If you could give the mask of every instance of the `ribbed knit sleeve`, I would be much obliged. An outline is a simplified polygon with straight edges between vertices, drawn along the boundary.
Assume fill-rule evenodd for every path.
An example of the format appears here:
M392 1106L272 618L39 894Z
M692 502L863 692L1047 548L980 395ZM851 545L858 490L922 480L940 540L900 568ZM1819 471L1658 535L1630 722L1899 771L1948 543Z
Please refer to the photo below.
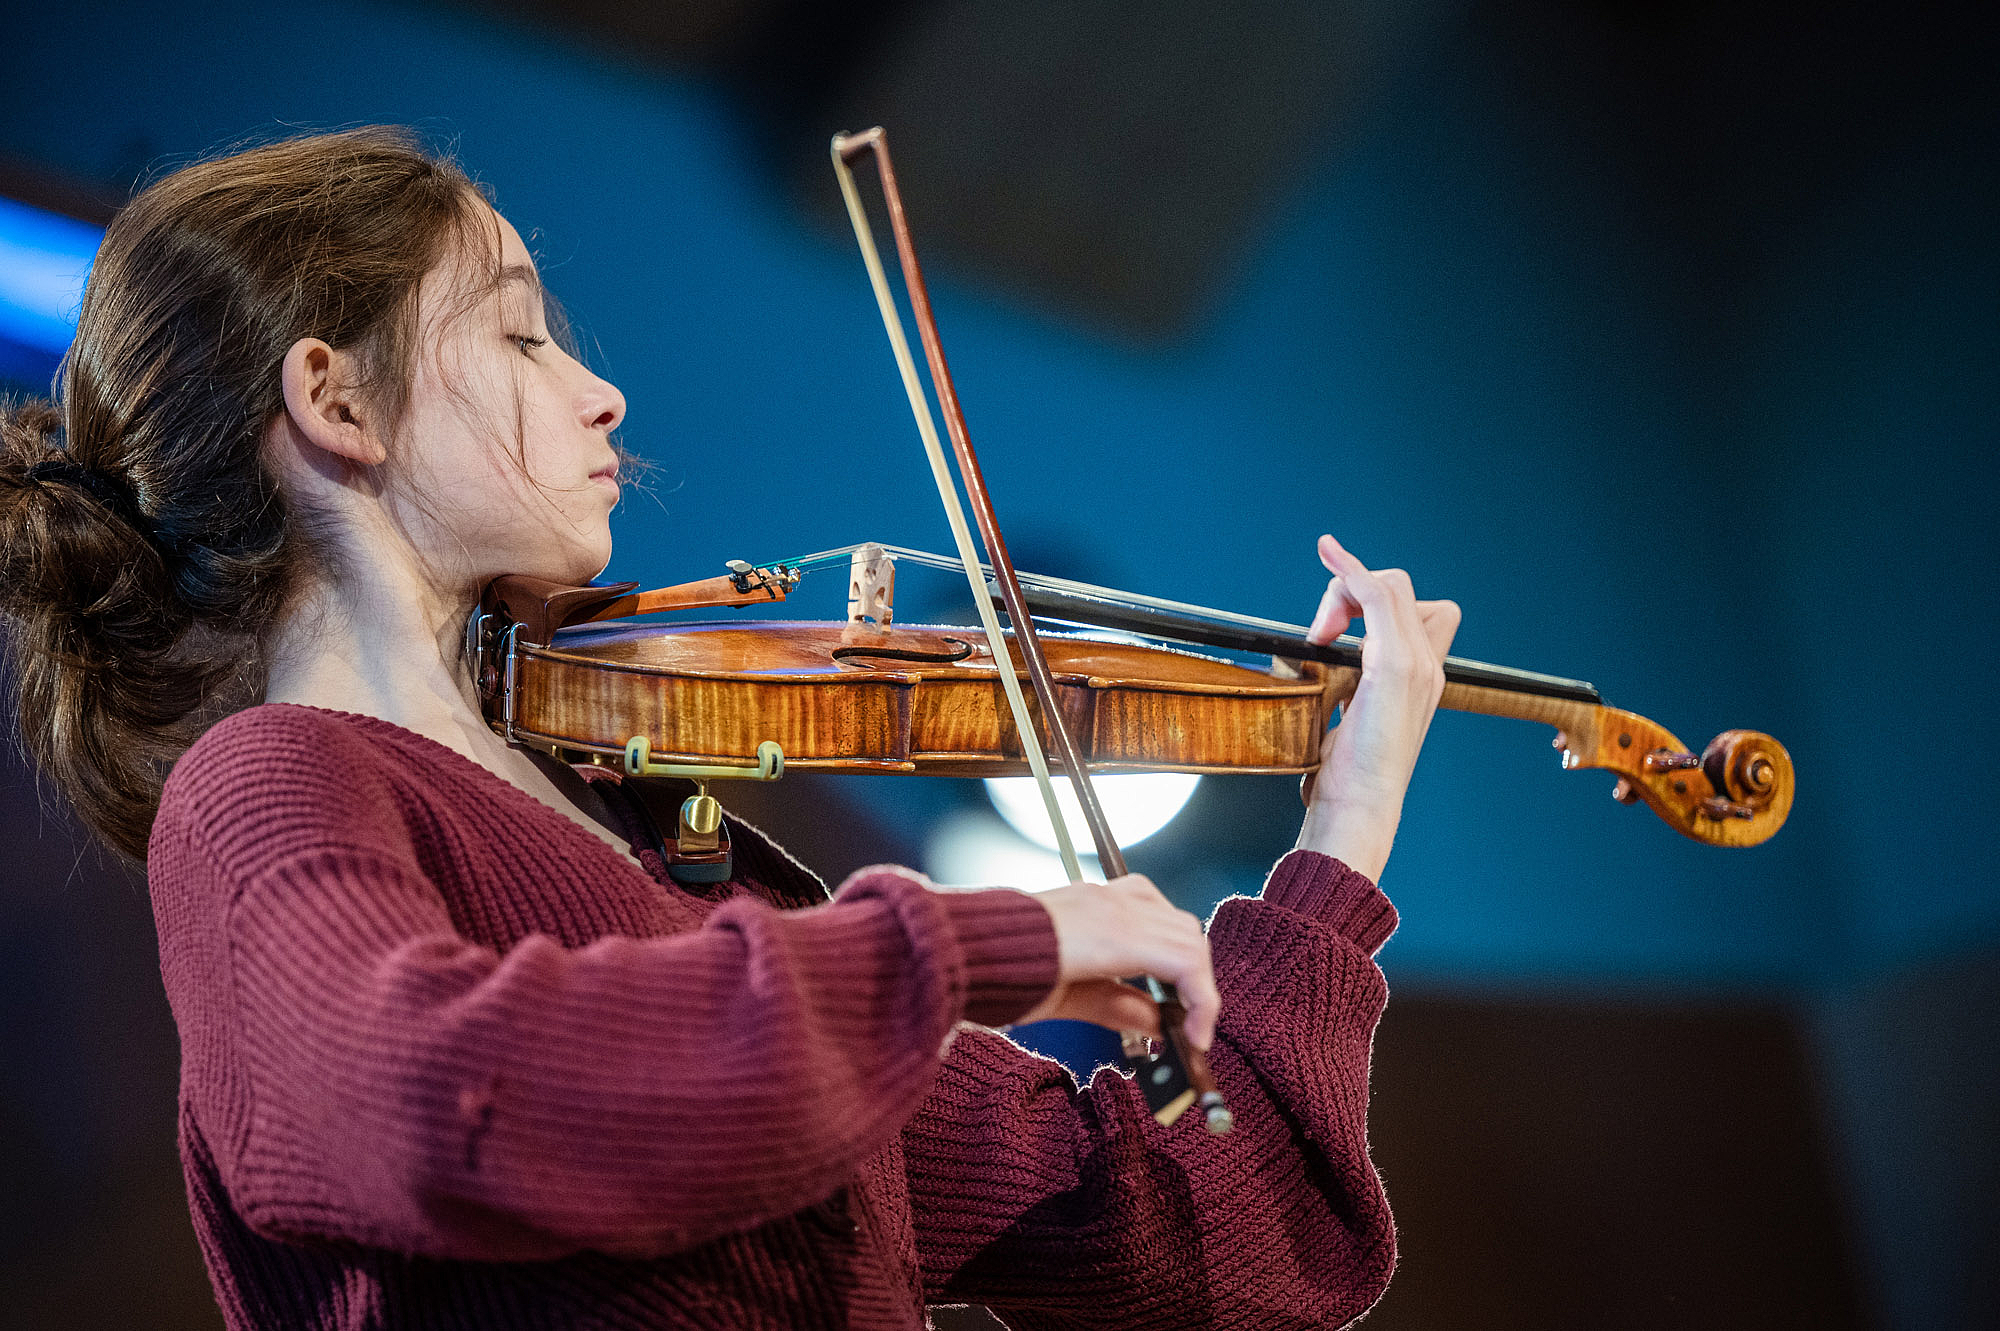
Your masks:
M852 877L829 904L790 912L743 896L716 907L699 928L658 938L604 937L574 948L534 933L503 950L469 941L426 869L448 839L411 836L412 812L361 764L344 765L338 745L274 753L241 736L176 771L149 861L168 989L184 1039L184 1092L236 1210L258 1234L289 1240L344 1240L421 1256L491 1260L546 1259L593 1248L621 1256L659 1256L793 1212L832 1193L894 1137L934 1084L949 1031L962 1016L1006 1021L1039 999L1055 976L1054 930L1040 905L1018 892L939 893L908 873L877 869Z
M1064 1069L988 1032L965 1031L953 1045L944 1073L903 1136L927 1300L988 1303L1015 1328L1289 1328L1341 1326L1362 1314L1384 1291L1395 1261L1392 1219L1367 1151L1365 1117L1370 1049L1387 990L1371 955L1394 927L1395 912L1371 881L1326 856L1296 851L1279 861L1259 899L1232 898L1216 909L1208 932L1223 1005L1211 1061L1236 1118L1232 1134L1211 1137L1189 1117L1167 1129L1154 1123L1130 1078L1103 1068L1081 1092Z

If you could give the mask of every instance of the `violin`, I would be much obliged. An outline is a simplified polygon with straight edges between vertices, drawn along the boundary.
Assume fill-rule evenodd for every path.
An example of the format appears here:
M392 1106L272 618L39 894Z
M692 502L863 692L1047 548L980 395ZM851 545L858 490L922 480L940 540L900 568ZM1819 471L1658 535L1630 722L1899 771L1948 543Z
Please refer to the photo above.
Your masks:
M976 629L896 623L893 584L898 563L956 568L955 560L874 543L758 566L738 561L725 577L635 594L636 583L578 589L514 576L493 582L471 627L488 718L512 741L615 767L635 753L630 775L775 779L783 770L975 777L1026 775L1025 747L998 680L1000 660ZM1019 571L1025 602L1036 617L1085 630L1037 634L1056 687L1057 709L1090 773L1316 774L1323 733L1360 682L1360 638L1346 634L1325 645L1307 642L1304 628ZM1790 755L1769 734L1726 730L1697 755L1652 719L1606 705L1591 683L1447 656L1441 709L1549 723L1566 769L1611 771L1616 799L1644 803L1681 834L1713 846L1753 846L1773 836L1791 811L1795 781ZM846 621L754 620L641 623L634 617L669 610L767 606L785 600L809 570L847 560L849 615ZM1003 631L1010 674L1029 678L1018 635ZM1191 650L1196 645L1268 656L1263 668Z
M518 577L496 579L467 623L467 647L488 721L508 739L578 763L616 765L628 777L682 777L696 782L666 858L682 882L713 882L729 876L727 833L706 782L721 778L776 780L788 766L828 771L987 776L1029 771L1037 778L1070 879L1083 875L1052 790L1052 769L1071 779L1105 875L1121 877L1127 868L1090 782L1093 771L1299 773L1307 796L1326 728L1360 682L1360 639L1308 643L1304 628L1016 571L1008 555L946 363L882 130L833 138L832 162L957 549L957 560L871 544L761 566L732 560L723 576L642 593L633 585L575 588ZM1621 802L1643 801L1679 832L1712 845L1749 846L1769 838L1787 818L1794 795L1792 762L1771 736L1727 730L1697 755L1648 718L1606 706L1588 683L1447 657L1441 707L1551 723L1566 768L1612 770ZM1123 1058L1158 1122L1169 1126L1190 1108L1212 1134L1230 1131L1231 1115L1202 1053L1183 1038L1184 1009L1171 985L1133 979L1159 1005L1161 1039L1125 1032ZM641 626L630 619L659 611L766 605L786 599L807 569L848 559L849 613L846 622L741 621ZM894 623L893 572L897 559L962 569L981 621L979 630ZM866 155L876 164L907 293L956 464L948 462L848 163ZM957 489L963 484L988 559L980 561ZM1268 657L1259 667L1193 650L1197 646ZM1037 619L1085 627L1082 633L1038 630Z

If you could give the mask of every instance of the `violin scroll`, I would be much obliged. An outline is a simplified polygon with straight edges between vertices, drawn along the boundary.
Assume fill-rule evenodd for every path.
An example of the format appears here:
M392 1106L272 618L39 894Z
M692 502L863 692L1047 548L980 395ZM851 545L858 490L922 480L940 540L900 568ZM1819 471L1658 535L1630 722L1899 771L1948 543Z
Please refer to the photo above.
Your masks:
M1595 708L1588 724L1567 726L1557 737L1557 747L1565 750L1564 765L1571 768L1596 767L1613 771L1619 778L1612 795L1622 803L1643 802L1678 832L1704 844L1735 847L1754 846L1770 838L1787 820L1795 795L1795 772L1786 748L1767 733L1732 729L1717 736L1700 755L1693 753L1667 730L1647 718L1615 708Z

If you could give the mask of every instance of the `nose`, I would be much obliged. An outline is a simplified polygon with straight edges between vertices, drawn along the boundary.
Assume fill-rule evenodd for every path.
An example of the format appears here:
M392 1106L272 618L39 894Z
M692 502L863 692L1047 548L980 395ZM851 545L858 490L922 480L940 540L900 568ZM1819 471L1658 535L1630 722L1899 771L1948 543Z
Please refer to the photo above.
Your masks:
M608 432L618 426L626 413L626 402L621 392L610 382L586 370L586 382L579 398L579 417L590 428L601 428Z

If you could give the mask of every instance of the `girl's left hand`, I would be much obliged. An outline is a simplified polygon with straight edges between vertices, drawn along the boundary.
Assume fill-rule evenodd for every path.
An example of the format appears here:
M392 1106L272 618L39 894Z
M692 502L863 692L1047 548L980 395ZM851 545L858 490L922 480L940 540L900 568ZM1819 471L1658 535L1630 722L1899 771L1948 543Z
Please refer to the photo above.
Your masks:
M1332 577L1307 636L1309 641L1325 644L1346 630L1354 615L1365 619L1361 679L1340 720L1322 742L1320 766L1298 847L1329 853L1370 878L1379 880L1400 818L1404 795L1444 684L1442 663L1460 622L1460 609L1452 600L1417 601L1409 575L1401 569L1370 570L1329 535L1320 537L1317 551Z

